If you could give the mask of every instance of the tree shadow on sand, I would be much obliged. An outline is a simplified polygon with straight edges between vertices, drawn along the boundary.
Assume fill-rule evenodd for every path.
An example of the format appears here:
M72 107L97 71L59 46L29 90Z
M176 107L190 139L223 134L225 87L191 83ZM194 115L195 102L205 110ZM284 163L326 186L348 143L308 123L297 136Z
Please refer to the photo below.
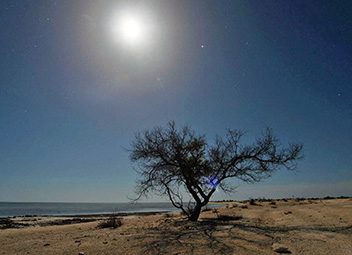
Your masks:
M216 226L213 222L205 224L202 222L191 222L181 220L183 221L168 221L157 227L149 229L145 235L137 237L145 244L145 248L143 254L162 254L175 252L174 254L182 253L187 254L193 254L200 247L207 249L209 254L227 254L234 250L225 243L224 243L222 239L214 236L216 230ZM151 240L147 241L149 236ZM145 243L146 238L147 242ZM177 247L177 250L174 248Z
M254 246L260 248L271 246L276 238L274 234L282 234L294 231L300 231L309 232L313 231L326 232L352 233L352 226L338 227L314 226L302 226L276 227L254 224L249 224L248 222L236 221L226 221L215 219L204 219L198 222L191 222L183 220L176 220L168 219L157 227L149 229L142 235L136 236L139 245L143 244L145 248L142 254L199 254L205 251L208 254L233 254L235 249L248 250L250 246ZM237 244L230 245L233 241Z

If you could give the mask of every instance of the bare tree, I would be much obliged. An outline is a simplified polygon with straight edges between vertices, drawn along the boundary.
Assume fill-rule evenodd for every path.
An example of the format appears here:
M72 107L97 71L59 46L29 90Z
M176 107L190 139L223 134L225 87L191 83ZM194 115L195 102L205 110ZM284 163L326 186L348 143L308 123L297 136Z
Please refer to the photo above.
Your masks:
M139 198L146 195L150 192L168 196L172 204L183 211L191 221L197 221L201 212L201 208L207 204L217 188L230 193L235 188L226 180L235 177L245 182L253 183L261 181L263 178L270 177L275 170L281 167L292 170L296 167L296 160L301 158L302 144L291 144L286 148L281 148L278 139L274 137L270 129L266 130L263 136L250 145L241 145L240 141L245 132L229 130L224 138L217 137L213 143L209 144L204 135L197 135L188 125L178 130L173 122L169 122L166 128L160 127L137 134L133 142L130 157L132 162L139 163L137 171L141 177L137 182L136 192ZM184 203L184 195L189 195L188 204Z

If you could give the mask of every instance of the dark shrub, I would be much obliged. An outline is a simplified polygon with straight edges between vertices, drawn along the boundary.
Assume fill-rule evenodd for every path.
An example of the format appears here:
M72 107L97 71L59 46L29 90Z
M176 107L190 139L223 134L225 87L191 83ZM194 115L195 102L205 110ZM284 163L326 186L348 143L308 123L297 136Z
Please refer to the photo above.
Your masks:
M254 199L250 199L249 201L249 205L257 205L257 204Z
M107 219L108 220L103 221L98 224L98 228L117 228L121 226L122 224L122 223L121 219L116 217L117 216L112 216Z
M12 220L8 218L1 218L0 221L0 229L13 228L14 226L14 224Z

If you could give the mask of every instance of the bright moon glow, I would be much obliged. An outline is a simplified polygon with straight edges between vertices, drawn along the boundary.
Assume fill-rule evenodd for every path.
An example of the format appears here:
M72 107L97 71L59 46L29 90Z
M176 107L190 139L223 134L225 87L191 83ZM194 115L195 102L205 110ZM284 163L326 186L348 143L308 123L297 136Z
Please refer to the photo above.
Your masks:
M145 43L146 38L147 34L147 29L142 19L138 15L128 14L121 15L116 15L112 21L112 32L115 40L131 46L136 46Z

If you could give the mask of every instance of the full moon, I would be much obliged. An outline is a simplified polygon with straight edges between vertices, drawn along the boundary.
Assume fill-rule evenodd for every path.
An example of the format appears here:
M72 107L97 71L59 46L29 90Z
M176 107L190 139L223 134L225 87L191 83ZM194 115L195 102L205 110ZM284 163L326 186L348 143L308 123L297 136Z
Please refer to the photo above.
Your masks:
M136 46L141 45L146 42L147 32L147 28L141 16L134 14L125 13L125 14L116 15L112 20L111 24L112 32L114 39L119 42L123 43L130 46Z

